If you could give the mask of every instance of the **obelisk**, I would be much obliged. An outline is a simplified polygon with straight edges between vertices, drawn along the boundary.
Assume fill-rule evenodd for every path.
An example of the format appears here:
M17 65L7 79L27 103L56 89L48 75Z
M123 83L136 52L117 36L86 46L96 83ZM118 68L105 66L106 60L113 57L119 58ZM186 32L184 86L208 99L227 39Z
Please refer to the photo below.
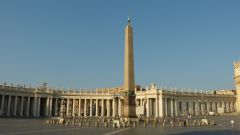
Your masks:
M236 86L236 100L237 98L236 102L236 106L237 112L240 112L240 61L236 61L235 63L234 61L234 78Z
M135 95L135 89L134 70L134 62L133 43L133 29L131 26L130 22L130 18L128 16L128 23L126 27L125 28L125 50L124 69L124 95L123 93L124 99L124 110L123 114L125 118L135 118L136 116L136 107L135 100L136 96Z

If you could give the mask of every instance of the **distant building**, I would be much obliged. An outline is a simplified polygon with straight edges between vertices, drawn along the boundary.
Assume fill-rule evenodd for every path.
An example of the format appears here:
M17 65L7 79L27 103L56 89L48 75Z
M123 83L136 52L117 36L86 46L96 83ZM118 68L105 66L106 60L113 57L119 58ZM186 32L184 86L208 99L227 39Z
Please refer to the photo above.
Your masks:
M213 92L216 94L221 95L236 95L236 90L218 90Z

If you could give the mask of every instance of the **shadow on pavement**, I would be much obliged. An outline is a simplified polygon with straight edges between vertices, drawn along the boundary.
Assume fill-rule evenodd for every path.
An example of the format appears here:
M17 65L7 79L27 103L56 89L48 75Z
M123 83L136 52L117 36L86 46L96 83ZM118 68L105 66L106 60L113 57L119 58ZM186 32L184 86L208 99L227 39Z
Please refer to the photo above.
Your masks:
M171 134L172 135L240 135L240 130L236 130L232 129L233 130L227 129L225 130L219 130L213 131L215 130L211 131L194 131L181 133Z

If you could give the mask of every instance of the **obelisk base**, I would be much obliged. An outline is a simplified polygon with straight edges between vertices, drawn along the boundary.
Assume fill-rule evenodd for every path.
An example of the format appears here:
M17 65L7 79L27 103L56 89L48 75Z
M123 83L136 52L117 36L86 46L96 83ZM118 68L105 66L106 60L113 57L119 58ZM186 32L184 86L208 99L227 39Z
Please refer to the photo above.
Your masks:
M124 104L123 113L123 117L126 118L137 118L136 113L136 107L135 100L135 96L124 96L124 102L123 106Z
M124 117L129 118L136 118L136 105L124 105L124 110L123 114L124 112Z

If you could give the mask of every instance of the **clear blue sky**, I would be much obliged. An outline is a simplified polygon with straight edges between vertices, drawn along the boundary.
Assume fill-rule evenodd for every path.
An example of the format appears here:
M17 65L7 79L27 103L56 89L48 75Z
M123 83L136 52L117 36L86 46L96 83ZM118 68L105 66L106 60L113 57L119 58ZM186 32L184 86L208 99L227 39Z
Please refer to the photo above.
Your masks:
M240 59L240 0L234 0L146 0L121 0L117 1L113 0L64 0L0 0L0 6L0 83L4 81L23 84L30 84L34 86L39 86L42 82L46 82L55 87L76 88L88 88L113 87L122 85L123 81L124 28L127 22L127 18L129 11L132 19L132 25L134 29L135 67L135 73L136 83L147 87L152 81L158 84L180 88L205 89L230 89L234 88L233 74L233 61Z

